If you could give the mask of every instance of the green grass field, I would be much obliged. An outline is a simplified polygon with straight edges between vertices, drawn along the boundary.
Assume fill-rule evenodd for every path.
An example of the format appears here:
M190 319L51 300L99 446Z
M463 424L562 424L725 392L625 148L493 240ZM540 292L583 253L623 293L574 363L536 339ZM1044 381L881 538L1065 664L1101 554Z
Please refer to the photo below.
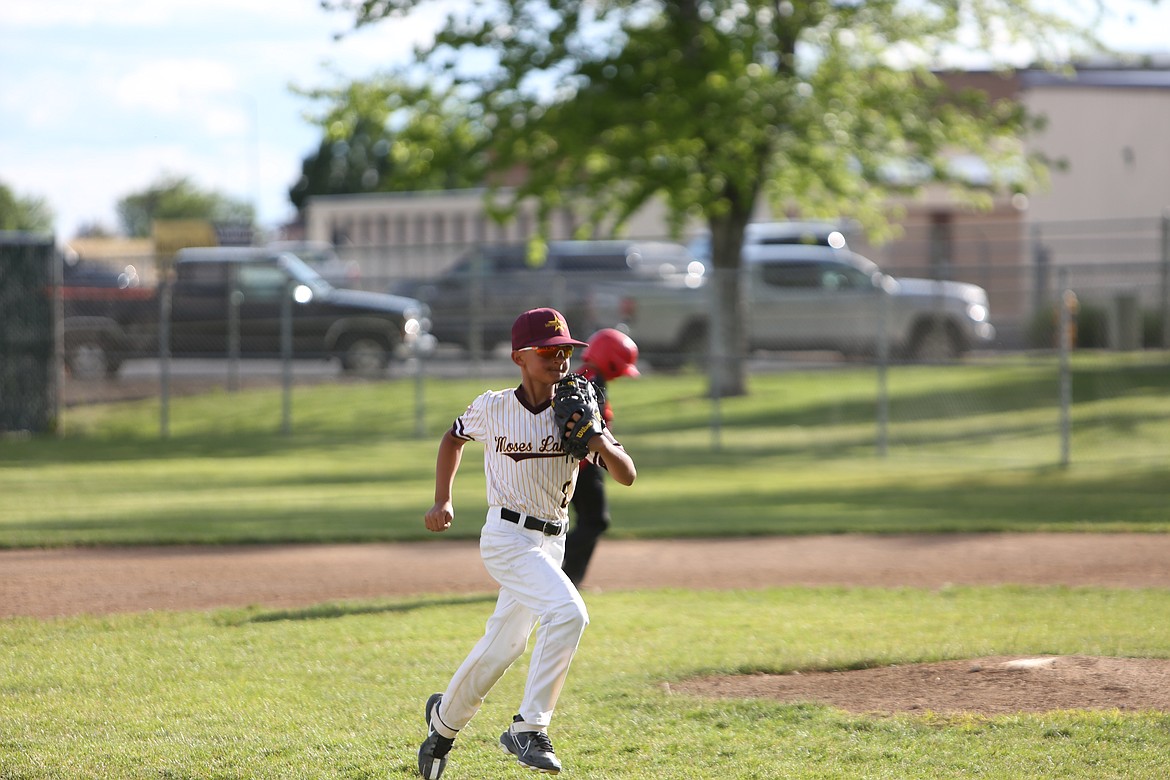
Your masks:
M552 732L568 778L858 778L1044 778L1162 780L1170 770L1170 718L1167 714L1075 711L999 717L849 715L830 707L759 700L709 700L666 691L662 683L713 672L782 672L800 669L833 669L1012 653L1065 653L1167 657L1170 653L1170 593L1056 588L958 588L941 591L797 588L746 592L653 591L589 596L592 623L585 635ZM415 752L424 734L421 704L448 676L480 633L491 600L469 597L354 604L294 612L250 610L0 622L0 778L408 778L416 775ZM518 701L528 661L524 657L502 680L458 742L445 778L510 778L530 776L494 746Z
M809 533L1028 530L1166 531L1170 522L1170 368L1161 355L1150 358L1085 356L1074 377L1072 465L1061 468L1055 365L1039 361L893 370L890 377L889 455L876 455L875 374L869 367L753 376L750 395L711 406L701 376L649 376L612 385L616 431L638 463L640 476L634 489L611 489L615 538ZM433 468L438 437L479 391L511 382L426 380L421 408L413 379L370 384L298 388L293 395L293 435L280 436L280 395L270 390L212 394L173 401L170 439L159 438L157 401L68 409L63 439L0 440L0 547L60 545L259 542L386 541L431 538L420 521L433 496ZM484 499L480 446L470 446L457 484L456 509L468 517L480 517ZM474 537L478 522L456 526L454 536Z
M1162 779L1170 775L1170 714L1072 711L999 717L850 715L829 707L762 700L711 700L669 692L664 684L696 675L856 668L1004 654L1070 654L1170 658L1170 592L1001 587L940 589L793 588L730 592L650 591L588 595L591 618L552 733L568 777L597 779L794 778L798 780L972 778ZM721 403L716 434L700 377L647 377L612 387L620 436L638 461L640 476L633 488L611 490L616 536L641 537L856 532L1027 530L1164 532L1170 524L1170 375L1164 360L1078 359L1072 466L1059 468L1053 366L1026 363L892 371L889 456L876 456L872 370L860 369L753 377L751 396ZM491 607L490 593L453 597L321 605L300 611L244 610L0 621L0 779L414 778L424 699L445 681L478 636ZM485 382L426 380L423 437L417 436L417 389L409 379L377 384L297 389L294 435L279 436L279 396L267 390L175 400L170 439L158 439L158 406L150 402L70 409L63 439L0 439L0 546L435 539L422 529L421 514L430 503L437 437ZM444 780L528 776L494 746L519 699L527 657L508 673L460 740ZM459 481L456 509L478 521L484 504L481 463L470 448ZM469 520L453 531L471 537L480 523Z

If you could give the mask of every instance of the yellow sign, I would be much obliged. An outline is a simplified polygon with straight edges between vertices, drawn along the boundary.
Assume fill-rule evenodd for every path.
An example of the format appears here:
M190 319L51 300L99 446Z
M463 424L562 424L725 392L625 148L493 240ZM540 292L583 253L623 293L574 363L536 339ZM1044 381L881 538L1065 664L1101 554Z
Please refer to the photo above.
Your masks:
M172 219L170 220L153 220L152 225L152 234L156 256L168 264L178 250L190 247L213 247L219 245L216 229L212 221L200 219Z

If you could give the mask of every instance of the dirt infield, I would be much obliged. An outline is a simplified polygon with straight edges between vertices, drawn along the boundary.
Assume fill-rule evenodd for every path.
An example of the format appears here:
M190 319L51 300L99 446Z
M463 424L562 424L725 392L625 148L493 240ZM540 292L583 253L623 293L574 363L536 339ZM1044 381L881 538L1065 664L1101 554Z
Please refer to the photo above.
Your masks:
M479 559L477 542L436 537L434 541L406 544L96 548L0 551L0 617L25 616L43 617L152 610L196 610L230 606L300 607L324 601L495 590ZM1091 585L1126 588L1170 587L1170 535L1110 534L990 534L984 535L812 536L717 540L623 541L603 538L585 584L585 591L673 587L726 589L794 585L897 586L935 588L950 584L1028 584Z
M983 535L816 536L726 540L634 541L602 540L584 590L586 594L599 591L669 587L706 588L754 588L789 585L825 585L940 588L947 585L1034 584L1136 588L1170 588L1170 535L1106 534L993 534ZM28 616L40 618L153 610L201 610L229 606L300 607L325 601L495 590L480 562L476 542L439 539L413 544L126 548L0 551L0 617ZM1065 657L1029 659L973 659L939 664L833 673L692 680L676 689L718 696L768 696L786 700L821 701L853 711L1007 712L1075 708L1170 709L1170 663L1156 660Z

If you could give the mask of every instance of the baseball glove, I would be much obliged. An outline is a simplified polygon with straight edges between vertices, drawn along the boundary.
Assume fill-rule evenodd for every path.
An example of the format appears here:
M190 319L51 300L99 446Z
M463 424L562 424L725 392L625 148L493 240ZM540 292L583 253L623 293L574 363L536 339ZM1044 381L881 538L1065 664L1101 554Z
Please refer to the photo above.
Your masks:
M589 455L588 443L595 436L600 434L604 427L596 389L591 381L581 374L572 373L564 377L556 386L552 403L556 423L563 437L565 451L574 458L583 459Z

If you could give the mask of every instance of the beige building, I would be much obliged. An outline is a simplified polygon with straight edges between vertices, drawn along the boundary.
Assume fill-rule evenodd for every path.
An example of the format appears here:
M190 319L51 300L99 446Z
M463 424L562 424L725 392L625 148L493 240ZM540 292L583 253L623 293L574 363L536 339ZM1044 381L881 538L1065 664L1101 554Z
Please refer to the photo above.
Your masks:
M1054 296L1061 284L1077 292L1083 309L1089 305L1105 313L1109 345L1121 348L1141 346L1144 332L1156 318L1163 343L1170 343L1170 66L1165 61L1161 67L1082 69L1070 76L1046 72L1027 73L1022 96L1030 111L1048 120L1045 127L1032 141L1033 147L1059 163L1051 169L1049 189L1031 196L1025 216L1031 247L1032 297L1036 302Z
M1050 189L1031 198L1028 213L1033 223L1161 217L1170 206L1170 69L1083 70L1070 77L1045 72L1031 72L1024 78L1022 96L1031 112L1046 117L1048 124L1033 140L1034 147L1056 160L1067 161L1067 168L1052 171Z

